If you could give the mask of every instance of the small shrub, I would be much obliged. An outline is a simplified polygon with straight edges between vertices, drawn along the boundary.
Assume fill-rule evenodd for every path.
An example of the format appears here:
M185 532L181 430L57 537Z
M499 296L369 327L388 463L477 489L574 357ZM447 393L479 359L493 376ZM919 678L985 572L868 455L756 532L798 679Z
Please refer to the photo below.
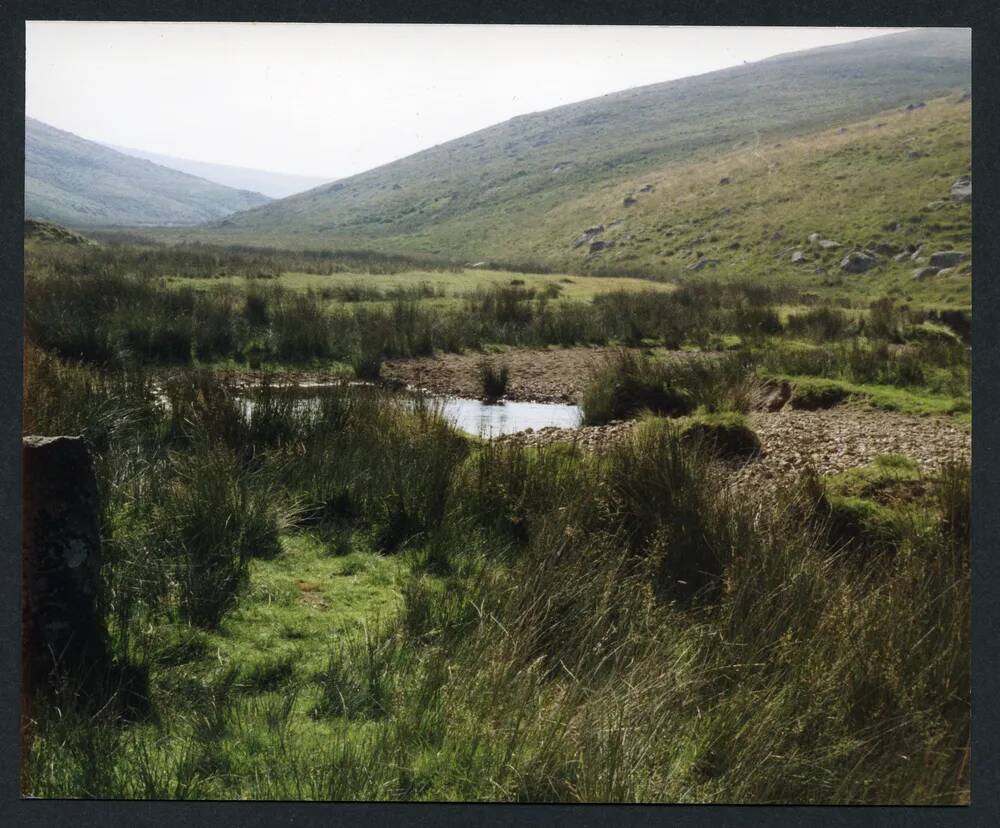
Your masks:
M492 401L500 399L506 394L509 382L509 367L505 364L501 364L498 368L492 361L484 360L479 365L479 376L482 395L485 400Z

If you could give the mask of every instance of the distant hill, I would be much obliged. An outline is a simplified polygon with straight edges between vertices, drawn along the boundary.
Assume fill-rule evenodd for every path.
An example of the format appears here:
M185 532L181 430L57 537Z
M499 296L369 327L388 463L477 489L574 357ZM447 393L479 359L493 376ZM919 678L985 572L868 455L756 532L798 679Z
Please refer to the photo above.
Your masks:
M271 198L283 198L331 182L329 178L281 173L237 166L218 164L174 157L116 145L108 144L110 148L131 156L151 161L162 166L187 173L229 187L261 193Z
M533 260L555 266L582 259L587 249L571 251L572 237L614 210L625 215L624 198L654 172L662 178L684 165L710 161L743 146L748 159L763 157L763 147L970 87L970 31L938 29L914 31L786 55L707 74L625 91L513 119L366 172L225 219L212 226L183 231L179 236L258 244L325 247L350 246L472 260ZM639 263L667 272L677 265L652 254ZM569 206L585 201L591 206L574 212Z
M45 219L72 227L101 226L182 226L217 220L235 212L267 203L270 199L260 193L234 189L121 153L27 117L25 127L25 217Z

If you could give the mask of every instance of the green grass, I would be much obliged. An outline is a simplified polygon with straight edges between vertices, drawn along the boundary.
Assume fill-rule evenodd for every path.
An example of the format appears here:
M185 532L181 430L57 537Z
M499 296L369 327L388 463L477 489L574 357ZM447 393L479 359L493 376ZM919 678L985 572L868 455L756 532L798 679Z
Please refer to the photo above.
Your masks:
M835 389L836 395L842 401L850 400L854 404L865 404L877 409L921 416L951 416L958 422L971 423L971 407L968 397L944 395L886 385L852 383L847 381L819 379L811 376L767 373L768 377L777 380L785 380L807 391L812 388Z
M329 274L287 273L267 282L297 291L321 291L325 288L346 288L361 284L368 288L386 292L402 288L408 288L425 283L446 293L444 297L421 300L429 304L442 307L455 306L463 295L476 290L510 285L513 280L521 280L526 288L540 290L553 285L558 287L560 293L552 301L591 301L595 295L612 291L636 291L641 290L672 291L675 286L671 284L651 282L643 279L588 276L584 277L553 274L514 273L507 271L480 269L463 269L457 272L426 271L415 270L392 274L373 274L360 271ZM246 285L246 280L238 276L197 278L176 276L167 278L168 284L178 287L190 287L201 290L212 289L227 284L239 287Z
M746 416L737 412L730 411L710 414L700 414L683 419L679 424L680 434L693 445L724 457L745 459L751 457L760 451L761 446L759 438L749 425Z
M408 568L402 558L377 555L362 538L349 533L345 537L324 540L314 534L300 533L284 536L282 553L273 560L254 560L250 570L250 589L240 606L227 617L217 634L208 637L208 647L215 662L238 667L242 676L248 676L285 657L293 658L293 667L282 683L291 684L310 680L325 665L326 653L331 644L363 623L373 623L380 618L389 618L398 612L401 602L400 583Z

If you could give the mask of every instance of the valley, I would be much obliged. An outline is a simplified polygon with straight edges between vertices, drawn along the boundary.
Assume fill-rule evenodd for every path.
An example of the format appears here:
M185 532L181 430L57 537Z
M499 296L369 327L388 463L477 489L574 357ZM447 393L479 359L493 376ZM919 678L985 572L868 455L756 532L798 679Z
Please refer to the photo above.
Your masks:
M146 196L102 190L75 165L26 178L24 434L80 437L93 464L101 552L94 606L110 661L105 674L81 676L56 660L24 726L23 794L41 798L953 805L969 803L972 352L971 110L967 30L918 30L775 58L525 115L343 180L274 200L149 165Z

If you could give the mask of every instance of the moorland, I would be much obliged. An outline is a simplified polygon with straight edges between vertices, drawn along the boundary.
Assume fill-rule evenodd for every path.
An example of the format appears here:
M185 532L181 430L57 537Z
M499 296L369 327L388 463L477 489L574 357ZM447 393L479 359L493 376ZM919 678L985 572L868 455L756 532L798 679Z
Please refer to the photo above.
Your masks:
M526 170L504 194L478 206L433 195L432 154L195 227L65 227L39 216L25 223L25 434L83 434L95 458L103 540L100 609L118 671L93 698L68 674L31 711L22 791L39 797L931 804L969 802L971 309L970 103L953 39L922 34L882 47L821 51L708 77L721 91L684 132L670 107L693 104L681 82L640 112L665 121L608 150L617 117L634 110L643 90L531 117L581 142L556 190ZM578 405L581 426L468 434L445 415L451 399ZM745 136L733 96L742 72L778 101L783 74L808 65L799 96L753 115L778 125L765 142ZM351 225L364 189L381 220ZM814 94L833 77L859 93L835 99ZM537 170L552 170L566 153L541 143ZM404 195L419 177L429 202Z

